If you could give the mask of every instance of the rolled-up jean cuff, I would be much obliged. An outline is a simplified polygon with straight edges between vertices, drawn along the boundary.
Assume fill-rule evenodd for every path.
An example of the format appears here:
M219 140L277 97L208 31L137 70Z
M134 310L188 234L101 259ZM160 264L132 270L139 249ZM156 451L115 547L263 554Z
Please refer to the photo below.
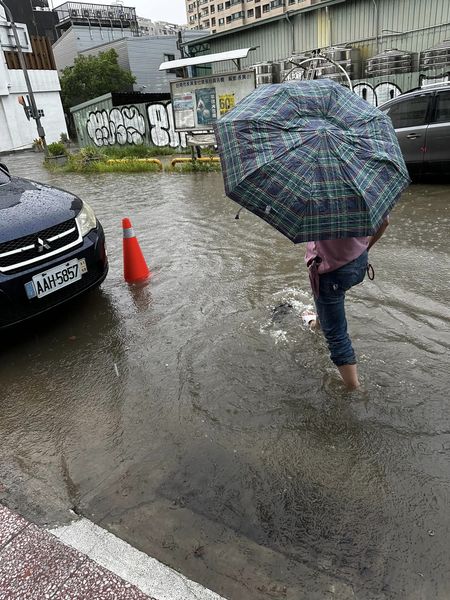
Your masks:
M340 366L357 364L356 358L354 355L350 357L341 357L334 359L336 358L331 357L332 362L338 367Z

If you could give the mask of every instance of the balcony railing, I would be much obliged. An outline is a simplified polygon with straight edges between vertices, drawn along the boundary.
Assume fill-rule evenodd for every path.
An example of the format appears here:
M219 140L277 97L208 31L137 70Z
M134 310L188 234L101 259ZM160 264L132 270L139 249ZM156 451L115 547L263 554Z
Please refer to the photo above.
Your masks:
M77 2L68 2L55 9L60 22L75 20L92 20L125 21L136 22L136 8L117 5L108 5L92 4Z

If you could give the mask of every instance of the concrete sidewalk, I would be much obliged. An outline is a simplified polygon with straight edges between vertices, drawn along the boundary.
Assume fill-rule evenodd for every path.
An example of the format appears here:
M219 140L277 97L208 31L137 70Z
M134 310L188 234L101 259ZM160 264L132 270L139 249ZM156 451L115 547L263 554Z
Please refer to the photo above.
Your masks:
M0 504L0 600L190 600L222 600L219 596L134 548L86 519L80 519L69 525L46 532ZM156 590L157 598L152 595Z

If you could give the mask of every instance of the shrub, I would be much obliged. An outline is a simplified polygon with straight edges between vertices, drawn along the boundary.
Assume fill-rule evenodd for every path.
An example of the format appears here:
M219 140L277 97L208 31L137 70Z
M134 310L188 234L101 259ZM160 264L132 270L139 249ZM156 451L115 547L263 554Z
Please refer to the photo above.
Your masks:
M169 171L180 172L187 172L185 173L194 172L217 172L221 171L221 166L220 162L210 161L212 162L203 162L194 161L188 162L178 163L166 169Z
M105 161L107 157L104 152L95 147L88 146L69 156L69 170L77 172L94 172L96 163Z
M61 142L55 142L48 145L48 151L51 157L52 156L62 156L67 155L67 151L65 145Z
M33 140L32 147L32 148L36 150L43 151L43 147L42 140L41 138L36 138Z
M129 145L125 146L111 146L103 148L103 152L110 158L118 159L123 158L147 158L162 155L172 155L176 153L175 149L164 147L159 147L144 145L134 146Z

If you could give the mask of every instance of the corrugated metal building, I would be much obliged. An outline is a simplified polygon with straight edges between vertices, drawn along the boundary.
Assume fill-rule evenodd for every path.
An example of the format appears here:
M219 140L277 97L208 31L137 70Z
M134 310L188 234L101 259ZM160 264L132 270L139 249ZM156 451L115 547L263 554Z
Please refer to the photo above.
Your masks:
M350 46L359 54L360 64L354 78L356 83L368 82L370 87L390 81L402 91L418 86L423 79L437 77L448 77L450 64L434 68L419 60L421 54L450 38L450 0L326 0L320 3L237 29L208 36L195 43L188 43L189 52L194 55L227 51L250 46L256 48L242 63L242 69L267 61L284 61L291 56L326 48ZM392 48L398 49L413 54L414 63L409 71L398 69L392 73L384 73L374 77L377 71L367 72L368 60ZM213 66L213 73L236 69L232 63L218 63Z
M122 38L130 34L129 31L118 28L94 27L87 27L83 25L75 25L63 33L63 34L53 45L53 51L58 71L60 71L68 66L72 66L76 57L83 51L92 47Z

